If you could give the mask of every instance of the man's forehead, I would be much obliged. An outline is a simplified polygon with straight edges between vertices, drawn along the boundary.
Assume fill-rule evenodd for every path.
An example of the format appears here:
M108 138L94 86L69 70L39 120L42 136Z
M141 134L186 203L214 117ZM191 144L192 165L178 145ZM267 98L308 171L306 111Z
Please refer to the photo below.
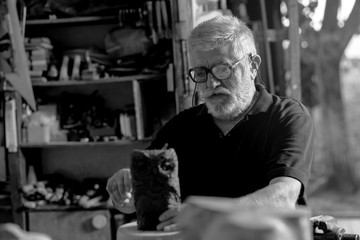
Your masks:
M237 59L235 55L234 54L233 50L225 46L226 47L220 47L209 50L205 50L199 49L194 51L189 54L189 61L191 66L198 66L203 65L201 66L209 65L209 66L220 63L230 63Z

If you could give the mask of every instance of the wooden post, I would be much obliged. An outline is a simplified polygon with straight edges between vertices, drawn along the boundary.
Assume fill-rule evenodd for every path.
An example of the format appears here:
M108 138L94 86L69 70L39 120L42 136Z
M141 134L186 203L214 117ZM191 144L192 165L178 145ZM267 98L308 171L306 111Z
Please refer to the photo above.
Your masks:
M20 135L21 123L21 105L22 101L20 95L16 92L7 92L7 98L15 99L15 108L16 121L14 124L15 131L14 132L17 136L16 140L16 144L11 147L12 149L6 148L9 171L11 194L12 211L13 219L14 223L18 224L21 228L26 229L26 223L25 212L21 210L22 204L22 197L20 191L21 187L26 183L26 163L18 144ZM7 114L5 111L5 115ZM6 99L3 100L6 101ZM6 115L5 118L6 121Z
M299 27L298 8L298 4L297 0L289 0L289 9L290 27L289 31L290 49L290 66L291 76L290 83L291 97L300 101L301 101L301 88L300 55L300 46Z
M266 59L265 60L267 68L268 76L268 89L270 93L275 93L273 75L273 66L271 57L271 53L270 44L268 38L268 26L266 10L265 0L260 0L261 15L262 21L262 27L264 39L265 55Z

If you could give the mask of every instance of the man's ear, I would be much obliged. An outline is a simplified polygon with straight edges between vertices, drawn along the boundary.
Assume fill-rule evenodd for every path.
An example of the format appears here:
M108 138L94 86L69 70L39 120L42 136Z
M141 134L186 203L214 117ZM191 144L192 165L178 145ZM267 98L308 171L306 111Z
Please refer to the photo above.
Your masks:
M261 63L261 57L258 55L252 55L250 61L251 67L250 72L251 70L251 74L253 78L254 80L259 73L257 72L260 70L258 70Z
M252 55L251 58L251 66L253 69L258 70L261 63L261 57L258 55Z

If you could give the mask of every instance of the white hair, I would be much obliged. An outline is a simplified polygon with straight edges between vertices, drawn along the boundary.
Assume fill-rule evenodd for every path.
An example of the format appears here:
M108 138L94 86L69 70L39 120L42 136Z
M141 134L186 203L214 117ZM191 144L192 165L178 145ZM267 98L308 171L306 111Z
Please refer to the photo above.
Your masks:
M234 48L234 53L240 57L246 54L251 54L255 55L257 54L253 33L245 23L236 17L232 16L219 16L203 22L196 26L192 31L188 39L188 48L190 53L196 50L203 50L205 51L213 49L220 45L227 44L232 44L233 50Z

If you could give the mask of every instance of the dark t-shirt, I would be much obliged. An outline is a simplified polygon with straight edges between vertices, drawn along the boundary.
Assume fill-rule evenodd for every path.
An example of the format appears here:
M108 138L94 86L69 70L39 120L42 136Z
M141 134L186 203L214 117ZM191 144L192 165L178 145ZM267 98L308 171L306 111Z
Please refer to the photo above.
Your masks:
M268 185L271 179L282 176L292 177L299 180L302 184L301 195L298 200L298 204L305 204L304 191L308 181L313 151L313 122L307 109L299 102L292 99L279 97L268 93L262 85L256 85L257 89L260 93L258 100L245 117L225 136L214 123L212 117L208 114L206 106L202 104L192 108L185 110L174 117L159 131L156 137L149 147L151 149L162 148L166 142L169 148L174 148L177 154L179 163L179 175L182 200L191 195L229 197L239 197L253 192Z

